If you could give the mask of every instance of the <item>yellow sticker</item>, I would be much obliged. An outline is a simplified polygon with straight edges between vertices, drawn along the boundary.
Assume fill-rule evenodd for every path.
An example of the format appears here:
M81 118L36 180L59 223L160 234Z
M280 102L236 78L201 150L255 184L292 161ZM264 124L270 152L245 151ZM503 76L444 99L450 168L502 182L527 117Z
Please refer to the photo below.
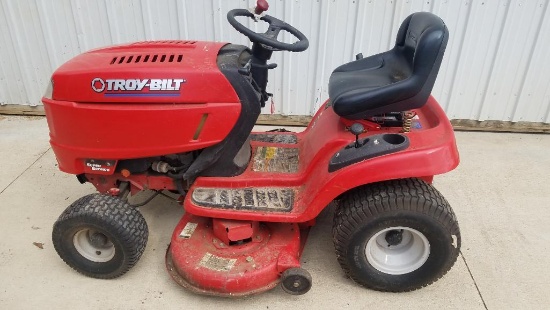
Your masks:
M266 147L265 154L265 159L269 160L273 159L276 155L277 153L277 149L279 148L273 147Z

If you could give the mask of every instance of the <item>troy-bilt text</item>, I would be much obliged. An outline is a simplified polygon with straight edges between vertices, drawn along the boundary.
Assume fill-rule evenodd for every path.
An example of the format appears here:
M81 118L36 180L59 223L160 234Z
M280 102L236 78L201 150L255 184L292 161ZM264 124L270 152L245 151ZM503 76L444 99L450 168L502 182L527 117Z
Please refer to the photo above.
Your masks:
M94 91L100 93L106 90L109 91L141 91L147 87L150 91L179 91L182 83L186 83L184 79L108 79L104 80L100 78L96 78L92 80L91 86Z

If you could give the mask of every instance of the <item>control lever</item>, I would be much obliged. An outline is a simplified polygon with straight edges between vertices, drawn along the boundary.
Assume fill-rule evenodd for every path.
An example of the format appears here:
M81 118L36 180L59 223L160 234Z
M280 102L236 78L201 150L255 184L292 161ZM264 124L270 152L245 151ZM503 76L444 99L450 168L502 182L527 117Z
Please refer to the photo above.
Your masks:
M238 72L242 75L250 75L251 69L251 61L249 60L243 67L238 69Z
M274 69L278 66L276 65L278 64L274 63L264 65L255 63L251 63L252 68L253 67L265 69Z
M251 71L251 67L266 69L273 69L277 67L277 65L276 63L268 64L264 65L255 63L251 63L251 61L248 61L243 67L238 69L238 72L243 75L249 75Z
M362 124L358 123L355 123L350 126L349 131L353 134L354 134L356 138L355 143L355 148L358 148L363 145L359 142L359 135L363 133L364 131L364 127Z
M260 15L261 14L269 9L269 5L267 1L265 0L258 0L256 6L254 10L254 12L256 15Z

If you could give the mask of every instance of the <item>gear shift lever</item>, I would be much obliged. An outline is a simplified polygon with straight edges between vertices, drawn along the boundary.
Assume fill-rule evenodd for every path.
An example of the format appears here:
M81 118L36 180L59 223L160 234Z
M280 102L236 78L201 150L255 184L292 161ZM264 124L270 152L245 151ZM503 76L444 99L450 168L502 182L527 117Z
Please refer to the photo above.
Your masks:
M355 147L356 148L360 148L358 147L362 146L359 142L359 135L364 132L364 127L362 124L358 123L353 123L355 124L352 124L350 128L349 127L350 132L356 136Z

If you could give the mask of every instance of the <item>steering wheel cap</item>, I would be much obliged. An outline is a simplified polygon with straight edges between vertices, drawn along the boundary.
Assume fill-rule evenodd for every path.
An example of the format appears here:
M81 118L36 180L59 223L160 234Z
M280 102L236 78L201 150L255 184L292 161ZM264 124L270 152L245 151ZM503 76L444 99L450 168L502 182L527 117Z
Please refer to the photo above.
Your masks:
M248 28L235 19L238 17L248 17L256 21L255 16L252 12L244 9L235 9L228 12L227 17L228 21L236 30L249 38L252 42L261 44L267 49L274 51L285 51L298 52L305 51L309 46L309 42L306 36L297 29L290 25L274 17L267 15L260 17L260 20L267 22L269 25L268 30L264 33L257 33ZM281 30L287 31L288 32L298 39L298 41L293 43L285 43L278 40L277 37ZM258 7L256 9L257 12Z

